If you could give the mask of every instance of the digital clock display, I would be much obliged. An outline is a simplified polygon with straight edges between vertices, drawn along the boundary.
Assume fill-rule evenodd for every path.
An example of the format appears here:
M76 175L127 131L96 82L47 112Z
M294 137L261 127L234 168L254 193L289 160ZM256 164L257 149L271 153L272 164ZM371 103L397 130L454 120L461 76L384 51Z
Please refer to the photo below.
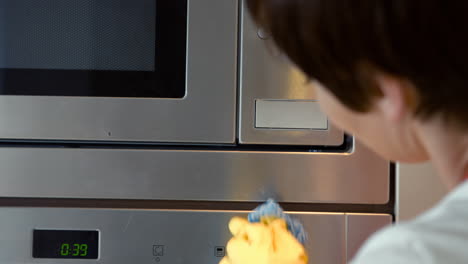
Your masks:
M98 259L99 237L99 231L87 231L65 230L34 230L33 235L33 258L43 258L76 259Z

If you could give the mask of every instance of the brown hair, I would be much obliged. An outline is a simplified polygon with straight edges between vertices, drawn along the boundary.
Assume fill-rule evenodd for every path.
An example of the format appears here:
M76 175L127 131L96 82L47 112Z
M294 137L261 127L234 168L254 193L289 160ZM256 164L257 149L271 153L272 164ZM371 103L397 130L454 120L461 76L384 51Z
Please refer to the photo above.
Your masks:
M468 127L468 107L466 103L468 99L468 1L422 0L246 0L249 9L255 21L271 34L276 45L300 68L311 78L318 80L340 100L351 109L362 112L367 111L372 104L372 99L381 94L373 79L377 70L408 81L416 89L417 101L415 113L424 118L438 113Z

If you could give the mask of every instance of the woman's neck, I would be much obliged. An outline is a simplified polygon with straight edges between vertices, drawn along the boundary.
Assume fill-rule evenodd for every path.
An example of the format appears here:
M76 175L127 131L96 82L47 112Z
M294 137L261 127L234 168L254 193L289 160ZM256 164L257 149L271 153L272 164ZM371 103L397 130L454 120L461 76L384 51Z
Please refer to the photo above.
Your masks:
M453 128L443 121L438 119L434 119L430 121L418 122L416 129L421 142L424 146L427 153L443 181L447 184L449 188L454 188L462 182L468 177L468 133L461 129Z

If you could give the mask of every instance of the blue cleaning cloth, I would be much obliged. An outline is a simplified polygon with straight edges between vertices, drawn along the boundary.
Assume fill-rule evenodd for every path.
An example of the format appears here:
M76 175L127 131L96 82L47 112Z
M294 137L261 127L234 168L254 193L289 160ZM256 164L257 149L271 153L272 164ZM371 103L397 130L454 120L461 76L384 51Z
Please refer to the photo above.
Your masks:
M285 220L288 226L288 228L300 243L304 244L307 240L307 234L302 224L297 220L284 213L283 209L280 206L275 200L269 199L263 204L259 206L252 212L248 215L248 221L252 223L260 222L262 217L274 217L281 218Z

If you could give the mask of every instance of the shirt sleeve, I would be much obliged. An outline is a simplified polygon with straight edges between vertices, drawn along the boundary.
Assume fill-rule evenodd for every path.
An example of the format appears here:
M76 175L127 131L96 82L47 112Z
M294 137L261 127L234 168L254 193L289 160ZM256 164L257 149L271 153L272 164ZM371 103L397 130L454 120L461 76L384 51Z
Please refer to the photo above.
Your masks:
M425 260L418 248L418 237L405 227L393 226L378 232L369 239L363 246L351 262L351 264L415 264L430 263Z

